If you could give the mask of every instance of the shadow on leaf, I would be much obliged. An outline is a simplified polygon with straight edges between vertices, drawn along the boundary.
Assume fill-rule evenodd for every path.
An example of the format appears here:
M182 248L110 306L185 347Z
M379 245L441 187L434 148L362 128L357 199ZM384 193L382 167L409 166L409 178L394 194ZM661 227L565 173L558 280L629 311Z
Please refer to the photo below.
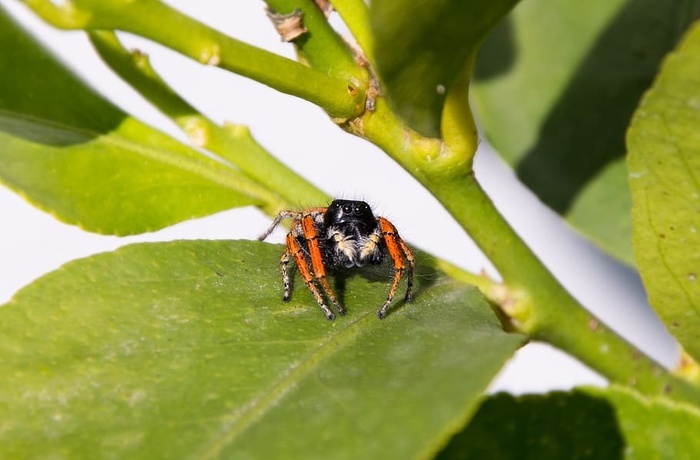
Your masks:
M492 396L484 402L466 429L456 435L436 458L443 460L470 459L535 459L539 460L556 459L623 459L624 444L613 406L604 399L576 391L570 393L557 392L546 395L529 395L518 397L503 393Z

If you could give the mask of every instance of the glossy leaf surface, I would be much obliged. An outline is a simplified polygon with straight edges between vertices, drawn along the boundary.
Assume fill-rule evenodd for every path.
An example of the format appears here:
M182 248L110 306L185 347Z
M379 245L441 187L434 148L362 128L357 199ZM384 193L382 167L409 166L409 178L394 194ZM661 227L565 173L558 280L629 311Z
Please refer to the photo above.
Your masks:
M71 458L315 458L333 453L334 458L405 458L436 451L465 423L492 377L523 341L522 336L504 333L489 305L475 288L455 283L430 268L430 260L420 256L415 301L408 306L399 300L384 321L376 319L376 311L385 296L391 273L380 271L350 277L338 291L349 312L329 323L298 278L291 302L282 303L278 260L283 247L260 243L220 241L194 241L134 245L71 263L28 286L0 310L0 451L2 458L41 458L58 454Z
M624 136L632 115L644 91L650 86L663 56L674 47L685 29L700 9L698 0L678 0L663 2L652 0L623 0L565 1L529 0L518 5L504 23L497 28L481 49L477 60L472 95L478 117L488 139L516 170L520 178L543 202L562 215L608 253L629 265L635 264L632 249L631 201L626 178Z
M97 232L123 235L155 230L180 221L255 202L235 181L233 167L211 159L130 117L91 90L37 44L0 9L0 145L0 181L36 205L66 222Z
M700 26L696 25L688 34L676 52L665 61L659 76L651 91L647 94L636 113L628 135L630 182L634 203L633 216L635 225L634 240L638 266L651 303L672 333L695 359L700 358L700 254L700 135L698 129L700 125Z

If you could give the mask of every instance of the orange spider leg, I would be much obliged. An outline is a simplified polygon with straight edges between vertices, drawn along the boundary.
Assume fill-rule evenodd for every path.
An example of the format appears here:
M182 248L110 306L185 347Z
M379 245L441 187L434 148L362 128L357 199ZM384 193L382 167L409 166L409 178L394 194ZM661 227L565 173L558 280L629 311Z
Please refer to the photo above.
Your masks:
M383 217L378 217L378 223L386 244L387 250L392 261L395 271L394 278L385 302L376 314L381 320L386 316L386 312L395 295L404 272L406 272L407 278L407 288L405 298L407 302L412 302L413 272L415 265L415 260L412 252L399 236L397 230L393 224Z
M414 255L412 251L405 242L401 238L397 238L399 244L408 263L408 270L406 271L407 285L405 300L410 303L413 299L413 278L415 266L415 259Z
M301 222L303 234L308 246L308 250L314 277L319 284L340 315L345 315L345 308L338 302L332 289L329 284L326 276L326 272L321 253L313 217L311 214L305 214Z
M302 248L291 231L287 236L286 241L287 245L287 249L283 255L280 263L282 267L285 286L284 300L289 300L290 291L289 284L289 277L286 265L290 254L294 259L298 269L304 282L313 295L326 316L330 320L334 319L334 314L326 304L323 296L314 283L314 276L310 270Z

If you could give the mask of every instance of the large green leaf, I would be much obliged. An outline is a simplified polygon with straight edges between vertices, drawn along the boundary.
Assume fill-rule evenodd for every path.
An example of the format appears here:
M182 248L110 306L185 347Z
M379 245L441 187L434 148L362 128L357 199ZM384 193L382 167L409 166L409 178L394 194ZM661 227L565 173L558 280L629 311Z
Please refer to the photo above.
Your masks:
M564 216L576 227L616 258L630 265L634 264L631 241L630 200L623 159L625 154L624 135L632 114L642 94L649 86L664 55L674 47L683 31L698 11L698 0L595 0L583 2L576 0L529 0L517 6L507 21L497 28L484 45L477 60L472 94L478 118L490 142L515 168L520 178L546 204Z
M5 458L291 458L409 458L436 452L476 409L479 396L502 365L523 342L521 335L504 333L492 309L476 289L457 283L433 270L427 257L418 258L417 286L414 304L396 303L385 320L376 319L376 311L385 296L391 274L381 271L348 278L340 293L348 309L347 315L329 323L299 279L290 303L283 304L278 261L283 247L254 242L195 241L136 245L73 262L33 283L0 309L0 457Z
M506 394L498 394L486 400L465 430L456 436L437 458L444 459L534 459L540 460L582 459L646 459L691 460L700 457L700 438L696 435L700 429L700 413L695 407L675 403L662 398L647 398L627 388L614 386L607 389L581 388L569 393L558 392L545 395L529 395L516 397Z
M158 229L179 221L237 206L252 204L256 201L241 191L234 177L236 171L230 166L213 160L128 116L87 87L29 37L0 9L0 160L0 181L43 209L52 213L62 220L96 232L120 234L132 234Z
M629 152L628 161L633 202L634 242L638 266L651 303L673 334L696 359L700 357L700 130L700 23L693 27L677 50L665 61L658 78L635 114L627 139Z
M425 135L440 137L440 120L446 94L469 63L487 33L502 19L518 0L495 0L487 2L480 0L424 0L417 2L407 2L399 0L372 0L370 14L372 29L375 36L375 52L377 68L390 101L410 126Z

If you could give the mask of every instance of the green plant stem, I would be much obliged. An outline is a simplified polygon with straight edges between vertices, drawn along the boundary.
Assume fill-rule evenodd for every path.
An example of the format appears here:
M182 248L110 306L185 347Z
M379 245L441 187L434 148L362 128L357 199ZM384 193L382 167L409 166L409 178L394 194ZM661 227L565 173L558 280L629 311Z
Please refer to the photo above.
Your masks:
M422 138L401 123L382 100L378 100L375 112L369 112L345 126L347 130L375 142L430 190L463 227L494 265L503 279L503 285L494 284L490 292L484 293L499 305L516 329L529 335L532 339L547 342L573 355L612 381L633 387L642 393L667 396L700 405L700 390L686 380L673 375L604 325L576 301L558 282L500 214L473 174L466 152L456 152L445 148L439 140Z
M446 184L433 192L476 242L498 270L508 288L486 294L495 299L514 324L516 329L527 334L533 339L550 343L579 359L612 381L633 387L644 393L667 396L690 402L696 405L700 405L700 390L685 380L675 377L607 327L579 304L559 283L512 229L497 210L474 176L470 175Z
M311 202L324 202L328 200L328 196L268 153L251 135L246 126L227 124L220 126L201 114L168 86L151 67L147 56L139 52L129 52L122 45L114 33L110 31L95 31L89 33L90 40L104 61L122 78L185 131L196 146L205 148L236 167L265 190L267 199L261 207L269 214L274 215L281 209L299 206L299 199Z
M473 50L461 73L447 93L441 117L441 133L445 148L471 160L475 154L478 146L478 132L469 101L469 88L476 56L476 50Z
M306 32L293 41L301 58L313 68L334 77L348 78L364 89L366 85L367 75L358 65L352 52L348 45L335 31L329 24L325 15L313 0L265 0L271 11L282 14L288 14L299 11L302 16L303 24Z
M156 0L143 0L128 2L120 0L76 0L56 4L48 0L24 0L26 4L45 20L55 26L68 29L101 30L120 30L130 32L155 41L202 63L219 67L252 79L285 93L302 98L322 107L332 118L343 119L359 115L364 109L364 82L351 78L332 77L323 72L234 39L199 22Z
M365 58L373 67L375 63L374 56L374 41L372 33L370 29L369 8L367 4L364 0L331 0L331 4L341 17L356 41L358 46L363 51Z

